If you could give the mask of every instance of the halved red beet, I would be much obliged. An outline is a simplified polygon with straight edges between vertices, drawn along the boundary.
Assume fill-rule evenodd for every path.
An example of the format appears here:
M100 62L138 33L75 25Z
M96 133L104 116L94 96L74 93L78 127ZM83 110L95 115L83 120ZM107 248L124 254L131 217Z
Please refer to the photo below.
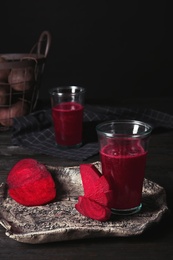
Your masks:
M9 173L7 178L8 192L11 197L17 202L23 205L28 206L37 206L45 204L53 200L56 196L56 190L55 183L50 173L44 165L33 159L22 159L13 167Z
M24 180L29 179L27 180L31 179L31 173L34 177L35 174L34 169L37 168L38 163L40 165L37 160L29 158L25 158L27 159L22 159L15 164L10 171L7 178L7 182L10 187L16 187L21 185ZM24 174L24 170L28 171ZM30 169L30 174L29 172Z

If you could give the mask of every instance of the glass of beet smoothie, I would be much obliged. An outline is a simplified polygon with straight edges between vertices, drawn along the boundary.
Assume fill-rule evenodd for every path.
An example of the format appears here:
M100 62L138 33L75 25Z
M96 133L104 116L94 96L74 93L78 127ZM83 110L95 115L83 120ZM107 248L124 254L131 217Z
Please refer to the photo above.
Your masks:
M148 124L143 122L132 120L121 120L115 121L103 122L96 126L96 130L97 132L100 149L100 157L103 175L105 176L109 183L114 195L114 199L111 206L112 213L122 215L131 215L141 210L142 204L142 190L144 177L145 173L146 163L146 159L148 151L148 147L149 139L152 129L152 127Z
M54 126L56 143L59 147L66 148L73 148L80 147L82 144L83 119L84 101L85 93L85 89L81 87L75 86L63 86L61 87L57 87L50 90L50 94L52 111L52 117Z

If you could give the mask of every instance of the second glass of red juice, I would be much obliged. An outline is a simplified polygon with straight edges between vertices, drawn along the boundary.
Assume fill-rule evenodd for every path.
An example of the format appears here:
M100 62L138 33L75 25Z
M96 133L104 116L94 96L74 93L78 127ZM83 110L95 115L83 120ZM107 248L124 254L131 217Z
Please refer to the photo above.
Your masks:
M113 191L114 197L111 207L112 209L112 213L122 215L129 215L133 214L137 212L141 209L142 205L142 194L143 182L145 173L146 161L148 150L148 144L150 135L152 128L149 124L142 122L134 120L121 120L117 121L113 121L105 122L100 124L96 127L100 149L100 156L102 169L102 173L106 178L110 185L110 187Z
M50 92L52 112L52 116L54 127L55 133L55 137L57 145L62 148L73 148L80 147L82 144L83 119L84 101L85 93L85 89L81 87L77 86L64 86L51 89Z

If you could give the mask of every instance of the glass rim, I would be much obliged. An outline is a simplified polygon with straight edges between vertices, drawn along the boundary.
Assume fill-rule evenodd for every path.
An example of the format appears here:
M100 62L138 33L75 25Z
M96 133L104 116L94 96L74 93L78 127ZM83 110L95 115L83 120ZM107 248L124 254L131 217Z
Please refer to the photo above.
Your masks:
M149 124L145 122L137 120L128 120L125 119L121 120L113 120L107 121L100 123L96 126L96 129L97 133L98 133L111 138L120 137L131 137L133 138L146 137L150 135L153 129L153 127ZM124 133L120 133L112 132L109 130L106 131L102 128L105 126L112 126L116 124L119 125L125 124L130 125L136 125L145 127L143 132L139 133L130 133L132 134Z
M52 88L49 91L50 95L62 95L66 94L75 95L83 93L85 93L85 91L86 91L84 87L77 86L73 85L68 85L70 86L60 86ZM72 90L70 91L68 93L68 90Z

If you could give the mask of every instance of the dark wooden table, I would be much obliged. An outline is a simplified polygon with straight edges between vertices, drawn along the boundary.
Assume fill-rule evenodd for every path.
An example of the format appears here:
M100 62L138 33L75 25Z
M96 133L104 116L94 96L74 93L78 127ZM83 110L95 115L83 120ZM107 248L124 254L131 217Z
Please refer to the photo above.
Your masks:
M0 259L38 259L96 259L153 259L173 259L173 130L166 130L153 133L151 137L146 172L146 177L164 187L167 197L167 203L170 210L169 214L164 217L160 222L152 226L148 229L140 236L120 238L105 238L69 241L35 245L29 244L24 244L11 239L6 236L4 228L0 225ZM10 131L5 132L0 132L0 183L5 181L9 171L14 164L21 159L29 157L34 158L43 163L47 163L57 165L76 165L82 163L80 162L67 161L57 159L57 158L41 154L37 154L27 149L19 147L12 146L10 137L12 136ZM168 113L173 114L173 98L168 99L140 100L131 100L131 105L147 106ZM89 159L88 163L99 159L98 155ZM122 105L124 106L128 104L126 101L122 101Z

